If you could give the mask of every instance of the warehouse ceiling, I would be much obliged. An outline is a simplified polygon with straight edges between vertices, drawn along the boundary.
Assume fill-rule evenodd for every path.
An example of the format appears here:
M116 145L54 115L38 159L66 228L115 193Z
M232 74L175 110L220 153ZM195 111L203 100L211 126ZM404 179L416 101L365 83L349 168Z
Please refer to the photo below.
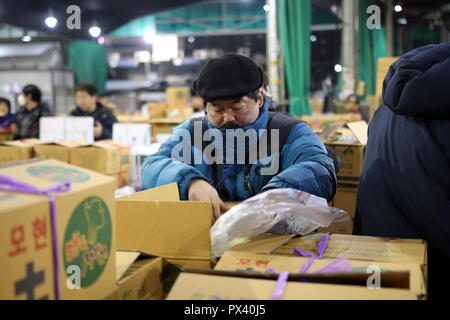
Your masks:
M0 23L5 23L26 29L48 32L49 31L44 22L49 13L50 8L53 12L53 14L58 20L58 25L50 32L55 35L63 35L72 38L90 38L88 31L95 20L102 30L102 34L106 34L115 29L136 18L166 10L195 3L209 1L193 0L81 0L0 0ZM81 30L69 30L66 25L66 21L70 15L65 12L70 5L76 5L80 7L81 11Z

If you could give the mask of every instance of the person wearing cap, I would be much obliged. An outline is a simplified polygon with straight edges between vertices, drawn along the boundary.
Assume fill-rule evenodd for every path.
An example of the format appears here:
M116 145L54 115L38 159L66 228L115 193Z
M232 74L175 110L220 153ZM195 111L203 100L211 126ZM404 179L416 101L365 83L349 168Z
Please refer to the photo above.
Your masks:
M242 201L267 190L275 188L294 188L329 200L334 196L336 185L336 178L333 161L328 155L323 144L306 123L299 121L294 117L277 112L269 112L268 108L270 103L262 91L263 81L263 74L254 61L247 57L235 54L226 54L218 58L210 59L202 69L193 85L197 94L204 99L206 116L196 120L188 120L173 129L171 138L162 145L157 153L148 157L144 162L141 173L143 189L146 189L177 182L181 200L208 201L212 203L214 217L213 222L227 209L222 201ZM227 134L240 131L246 134L252 131L260 132L277 129L280 140L279 149L267 153L272 165L277 158L279 165L275 171L269 174L263 170L268 168L267 162L260 161L250 162L247 156L252 148L248 142L245 146L245 151L228 143L225 138ZM195 129L196 122L201 124L201 130L206 129L218 134L211 144L226 151L221 155L216 154L213 164L204 160L208 154L207 149L197 143ZM187 153L194 158L201 154L200 164L194 161L187 162L173 156L174 151L180 146L180 137L184 131L194 134L193 141L187 141L188 146ZM242 156L241 152L245 152L245 164L234 161L228 162L228 156L235 159ZM264 140L259 138L258 143L263 144Z

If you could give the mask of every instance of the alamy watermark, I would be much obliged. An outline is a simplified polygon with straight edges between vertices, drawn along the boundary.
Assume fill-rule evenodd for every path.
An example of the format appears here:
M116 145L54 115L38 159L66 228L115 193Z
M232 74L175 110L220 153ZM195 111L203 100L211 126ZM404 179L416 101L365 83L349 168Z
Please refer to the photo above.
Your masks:
M278 173L280 165L279 144L279 129L273 129L269 130L265 129L256 130L251 128L244 131L243 129L226 129L224 135L220 129L208 129L202 132L202 124L199 120L194 123L193 138L190 130L184 129L175 130L170 139L173 141L179 141L172 150L171 154L171 158L187 164L205 164L212 165L213 163L220 164L261 164L260 175L274 175ZM194 147L204 152L194 152L192 157L191 147L193 142ZM203 149L203 142L207 142L208 145ZM268 152L270 146L270 152Z

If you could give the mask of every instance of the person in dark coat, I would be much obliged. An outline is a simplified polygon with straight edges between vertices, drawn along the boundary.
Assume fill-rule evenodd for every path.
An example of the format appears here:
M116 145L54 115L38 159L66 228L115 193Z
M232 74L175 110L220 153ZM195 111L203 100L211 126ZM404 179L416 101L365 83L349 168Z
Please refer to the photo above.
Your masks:
M40 118L42 117L51 116L51 112L47 104L46 104L41 101L42 93L38 87L30 84L26 86L22 89L22 93L19 97L19 103L21 106L16 115L16 128L14 134L14 139L18 139L39 138L40 126Z
M94 118L94 139L99 140L112 139L112 125L118 121L111 111L97 100L97 89L92 83L79 83L76 88L76 93L77 107L69 113L72 116L89 116Z
M357 202L357 210L354 229L354 234L375 236L425 239L428 243L428 269L429 291L431 298L436 297L438 286L449 282L446 272L450 269L450 83L450 42L439 45L430 45L416 49L404 55L390 67L383 84L383 101L369 126L368 138Z

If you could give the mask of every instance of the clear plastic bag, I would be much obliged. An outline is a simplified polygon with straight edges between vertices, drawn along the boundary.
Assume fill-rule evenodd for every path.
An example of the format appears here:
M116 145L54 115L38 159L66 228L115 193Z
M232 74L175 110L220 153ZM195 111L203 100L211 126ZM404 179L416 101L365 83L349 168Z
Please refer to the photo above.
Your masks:
M328 227L343 211L338 209L329 207L325 199L294 189L272 189L248 199L233 207L220 217L213 226L210 231L212 246L212 252L214 256L219 256L230 247L230 242L238 238L255 236L267 232L281 234L298 234L305 235L315 230L320 227Z

